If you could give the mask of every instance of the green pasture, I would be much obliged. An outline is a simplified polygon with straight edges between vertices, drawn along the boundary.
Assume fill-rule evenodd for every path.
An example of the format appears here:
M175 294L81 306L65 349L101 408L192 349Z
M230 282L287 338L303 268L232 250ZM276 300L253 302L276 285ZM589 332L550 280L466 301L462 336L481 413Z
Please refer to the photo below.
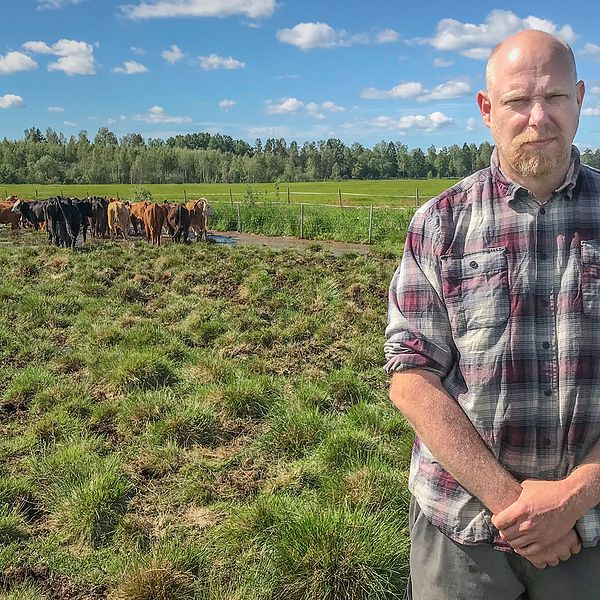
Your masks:
M365 256L349 254L337 258L315 243L303 252L204 244L151 246L143 242L93 241L70 252L47 245L38 233L25 230L17 236L0 229L0 420L0 600L389 600L403 598L408 571L407 480L413 433L388 400L382 350L389 282L399 255L376 249Z
M296 183L218 184L168 184L144 185L157 200L178 201L205 197L212 202L242 202L250 196L257 202L288 202L288 189L290 203L327 204L340 204L340 197L343 205L356 206L415 206L438 194L458 181L453 179L403 180L374 181L354 180ZM82 197L94 195L130 199L135 185L47 185L25 184L0 186L0 197L11 195L27 198L42 198L59 194L75 197Z

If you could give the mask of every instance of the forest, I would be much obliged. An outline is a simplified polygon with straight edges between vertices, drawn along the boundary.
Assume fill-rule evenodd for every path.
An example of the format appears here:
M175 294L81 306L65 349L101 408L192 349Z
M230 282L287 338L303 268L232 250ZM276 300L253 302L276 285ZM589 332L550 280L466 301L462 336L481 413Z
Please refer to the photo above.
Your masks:
M72 184L207 183L254 183L283 181L290 182L358 179L363 180L437 178L460 178L488 165L493 146L489 143L453 145L437 148L432 145L425 151L420 148L411 148L399 141L382 141L369 148L355 142L349 146L337 139L306 142L302 145L282 138L257 139L253 145L226 135L201 132L160 139L145 139L138 133L131 133L119 138L106 127L100 128L92 140L84 129L77 135L66 136L49 128L45 132L33 127L25 130L22 140L0 140L0 184L36 183L41 184ZM600 167L600 149L583 151L582 160L591 166Z

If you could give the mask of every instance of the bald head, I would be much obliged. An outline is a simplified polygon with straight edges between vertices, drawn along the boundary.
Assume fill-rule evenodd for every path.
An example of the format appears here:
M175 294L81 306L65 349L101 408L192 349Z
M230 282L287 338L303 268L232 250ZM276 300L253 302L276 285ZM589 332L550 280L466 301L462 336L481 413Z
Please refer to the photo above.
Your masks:
M537 30L524 30L505 39L494 48L488 60L486 70L486 81L487 89L490 90L494 83L496 71L496 65L501 61L505 63L516 63L525 54L535 54L542 60L549 62L560 61L565 61L573 77L573 83L577 82L577 75L574 55L569 45L564 41L548 33Z

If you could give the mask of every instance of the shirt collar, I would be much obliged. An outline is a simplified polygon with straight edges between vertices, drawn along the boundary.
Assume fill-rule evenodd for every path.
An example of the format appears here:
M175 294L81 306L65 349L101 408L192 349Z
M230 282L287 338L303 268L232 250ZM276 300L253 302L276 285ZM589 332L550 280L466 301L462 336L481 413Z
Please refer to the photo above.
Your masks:
M491 170L492 176L499 188L500 194L507 202L519 197L529 196L530 192L524 187L508 178L500 169L497 149L495 146L491 156ZM580 154L576 146L573 145L571 149L571 160L564 182L554 191L557 193L564 193L568 199L572 199L572 193L577 181L580 170Z

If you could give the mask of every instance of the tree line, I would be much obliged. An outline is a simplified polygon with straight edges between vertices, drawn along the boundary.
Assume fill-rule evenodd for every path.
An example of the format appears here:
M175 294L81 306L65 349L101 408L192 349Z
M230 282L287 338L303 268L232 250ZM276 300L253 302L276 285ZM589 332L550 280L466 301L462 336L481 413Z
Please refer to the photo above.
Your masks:
M131 133L119 138L106 127L100 128L92 141L85 130L68 138L48 127L45 133L34 127L26 130L21 140L3 139L0 143L0 183L8 184L27 183L102 184L177 183L251 183L285 181L310 181L356 179L432 178L437 177L461 178L488 165L493 147L490 143L454 145L437 149L433 144L425 152L420 148L409 149L403 142L382 141L369 148L357 143L348 146L337 138L301 144L281 138L257 139L254 145L222 134L194 133L161 139L145 139L139 133ZM586 164L600 169L600 149L583 151L582 158Z

